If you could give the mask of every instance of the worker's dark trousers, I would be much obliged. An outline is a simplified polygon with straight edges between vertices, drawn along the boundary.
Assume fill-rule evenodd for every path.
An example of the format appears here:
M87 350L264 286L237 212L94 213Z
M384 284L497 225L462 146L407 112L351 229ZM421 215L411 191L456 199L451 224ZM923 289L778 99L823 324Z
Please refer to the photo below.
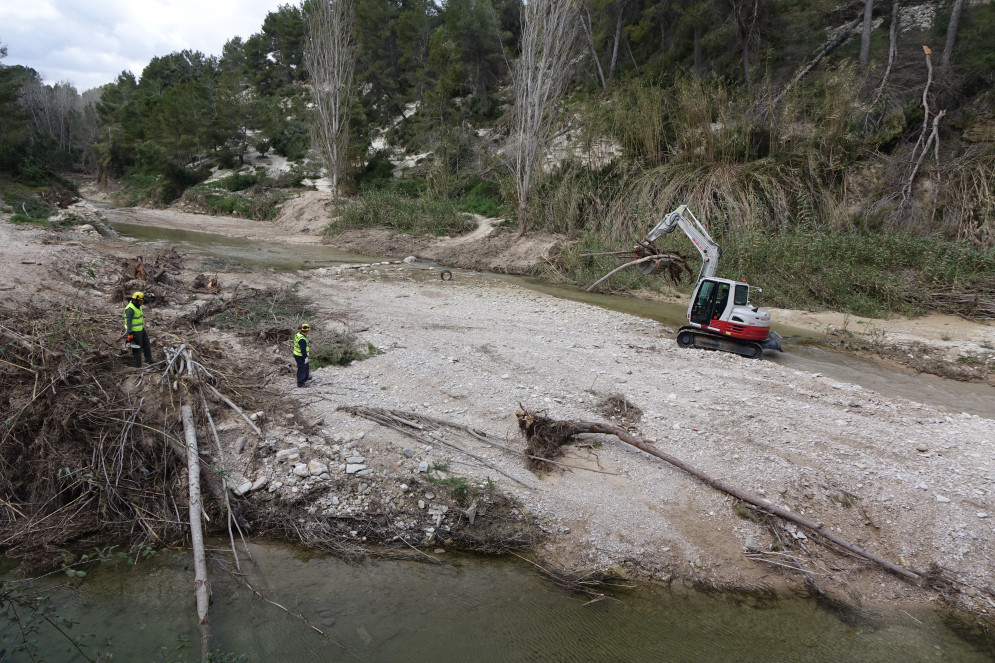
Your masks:
M309 364L305 362L305 357L294 355L297 365L297 387L303 387L309 378Z
M141 347L132 349L133 355L134 367L142 367L142 354L144 353L145 360L151 364L152 360L151 347L147 331L143 329L142 331L132 333L134 336L132 343Z

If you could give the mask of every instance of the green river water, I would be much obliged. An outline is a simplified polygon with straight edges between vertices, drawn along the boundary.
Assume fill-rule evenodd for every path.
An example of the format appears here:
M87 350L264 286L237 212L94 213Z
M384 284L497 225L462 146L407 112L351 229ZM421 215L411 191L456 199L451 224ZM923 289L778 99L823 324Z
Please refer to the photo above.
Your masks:
M327 638L309 629L301 621L255 596L216 564L209 564L212 592L210 627L214 649L248 655L246 660L303 663L334 661L438 663L631 661L660 662L774 661L795 662L859 661L864 662L993 661L992 645L966 637L936 614L926 611L838 611L809 600L778 600L654 587L613 590L608 598L588 605L589 596L572 594L537 575L532 568L514 560L446 556L446 563L385 561L351 564L331 557L305 554L281 543L253 543L250 548L255 563L241 562L248 583L266 598L302 615ZM109 643L115 661L198 661L200 651L188 553L167 551L131 569L123 564L93 565L84 579L51 578L35 585L34 592L51 596L58 615L77 622L70 634L97 634L83 639L97 651ZM86 661L50 629L42 629L37 654L44 661ZM230 560L224 541L215 541L217 559ZM7 658L12 661L37 661L20 652ZM15 627L8 625L1 635L9 639ZM184 639L188 647L175 648Z

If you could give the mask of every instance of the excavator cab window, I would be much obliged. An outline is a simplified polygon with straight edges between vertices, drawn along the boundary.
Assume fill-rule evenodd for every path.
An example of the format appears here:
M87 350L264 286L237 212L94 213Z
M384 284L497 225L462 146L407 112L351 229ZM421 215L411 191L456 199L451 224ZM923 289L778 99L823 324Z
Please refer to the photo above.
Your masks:
M705 280L700 285L692 307L689 319L691 322L699 324L707 324L711 318L712 305L714 300L716 282Z
M724 311L728 303L730 288L729 283L719 283L717 289L715 305L713 307L711 317L721 319Z
M737 306L747 306L749 303L749 286L746 284L736 284L735 288L734 303Z

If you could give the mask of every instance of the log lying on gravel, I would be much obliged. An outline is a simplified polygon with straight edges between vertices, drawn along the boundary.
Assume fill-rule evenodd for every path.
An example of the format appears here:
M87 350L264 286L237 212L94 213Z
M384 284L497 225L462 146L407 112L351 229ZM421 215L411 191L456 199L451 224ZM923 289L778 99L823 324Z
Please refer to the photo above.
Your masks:
M721 480L710 477L700 470L671 455L657 449L648 442L624 429L610 424L590 422L565 422L553 420L524 408L517 413L520 428L527 439L527 453L532 456L546 457L575 436L584 433L606 434L611 435L690 474L709 485L765 512L796 524L850 552L873 562L891 573L910 581L919 582L924 574L890 562L835 535L822 524L807 519L769 501L751 494Z

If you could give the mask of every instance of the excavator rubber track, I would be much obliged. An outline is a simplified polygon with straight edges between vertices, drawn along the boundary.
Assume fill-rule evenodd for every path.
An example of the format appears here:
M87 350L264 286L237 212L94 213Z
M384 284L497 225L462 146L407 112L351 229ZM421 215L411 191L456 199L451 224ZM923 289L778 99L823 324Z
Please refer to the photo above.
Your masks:
M676 339L679 346L683 348L695 348L728 352L749 358L761 358L764 348L780 350L780 337L775 332L771 332L771 338L763 343L740 340L718 334L707 332L691 326L683 326L678 331Z

